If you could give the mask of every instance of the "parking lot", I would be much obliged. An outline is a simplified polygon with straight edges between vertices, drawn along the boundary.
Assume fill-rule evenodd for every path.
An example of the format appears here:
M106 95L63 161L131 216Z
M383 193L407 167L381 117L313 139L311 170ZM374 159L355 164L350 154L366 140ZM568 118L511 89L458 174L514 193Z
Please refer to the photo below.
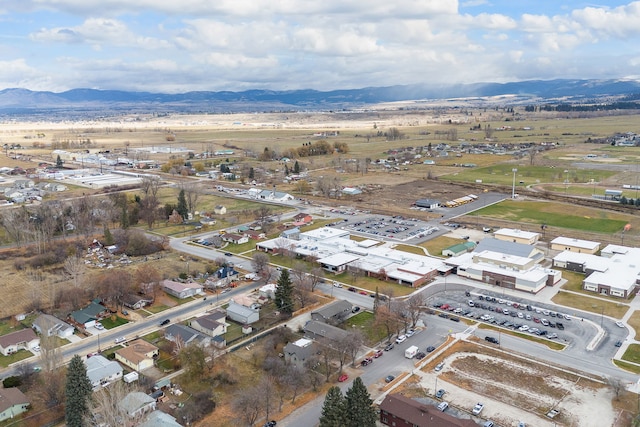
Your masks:
M349 230L353 232L372 236L373 237L386 238L404 241L415 239L423 239L436 234L442 234L440 227L415 218L405 217L401 215L389 216L382 216L378 215L372 216L368 215L345 219L341 222L334 224L334 227L338 225L343 229Z
M594 338L597 331L591 322L583 322L581 317L566 311L560 311L557 307L549 306L521 298L507 297L488 292L450 291L439 294L432 299L431 306L440 317L452 319L463 317L514 331L533 335L537 337L556 341L566 345L576 345L586 347L589 341Z

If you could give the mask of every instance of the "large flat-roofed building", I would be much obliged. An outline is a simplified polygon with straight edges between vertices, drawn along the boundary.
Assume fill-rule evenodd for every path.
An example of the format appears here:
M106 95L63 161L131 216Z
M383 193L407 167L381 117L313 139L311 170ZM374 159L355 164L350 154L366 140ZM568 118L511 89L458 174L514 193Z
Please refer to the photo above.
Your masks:
M536 244L539 238L540 234L535 232L530 232L517 229L503 228L494 232L494 236L496 239L530 245Z
M597 253L600 247L600 243L591 241L577 239L565 237L557 237L550 242L552 250L563 251L568 251L580 253L594 254Z
M609 245L601 250L602 256L585 253L578 253L570 251L564 251L554 257L553 266L586 274L583 283L583 289L604 295L625 298L629 297L640 289L640 248L634 248L615 245Z

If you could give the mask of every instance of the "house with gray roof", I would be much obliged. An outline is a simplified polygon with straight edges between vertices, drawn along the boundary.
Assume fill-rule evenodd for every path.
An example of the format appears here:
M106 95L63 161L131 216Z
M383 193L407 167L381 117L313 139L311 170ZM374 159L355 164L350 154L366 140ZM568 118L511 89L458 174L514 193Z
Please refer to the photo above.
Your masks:
M345 300L337 300L316 310L311 312L311 318L314 320L332 324L339 324L350 314L353 307L351 303Z
M181 424L177 423L176 419L172 416L166 413L159 410L155 410L148 414L144 422L138 425L138 427L182 427Z
M75 328L67 323L49 314L41 314L32 322L32 328L41 335L50 336L57 336L65 339L73 335Z
M321 339L323 338L335 341L338 341L344 338L348 333L344 330L339 328L323 322L312 320L311 319L304 327L305 336L310 339Z
M316 346L313 341L309 339L302 338L286 345L283 350L284 358L287 363L295 364L297 366L301 367L316 354Z
M118 404L118 407L131 418L138 418L148 412L154 411L156 407L156 399L142 392L131 392L124 397Z
M172 324L165 329L164 338L172 342L176 343L179 341L184 345L188 345L194 343L205 348L211 344L211 338L188 326L180 324Z
M118 362L108 360L108 359L101 355L94 355L84 361L87 368L87 375L92 385L94 391L122 378L123 374L123 369Z
M192 328L202 333L211 337L220 336L227 332L226 313L220 310L215 310L215 311L193 319L188 323Z

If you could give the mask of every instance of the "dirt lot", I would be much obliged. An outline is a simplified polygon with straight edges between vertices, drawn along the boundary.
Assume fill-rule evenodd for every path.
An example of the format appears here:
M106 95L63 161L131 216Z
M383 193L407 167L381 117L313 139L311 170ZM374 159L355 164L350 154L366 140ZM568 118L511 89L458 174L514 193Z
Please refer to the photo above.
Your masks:
M628 414L620 408L625 399L616 401L613 389L599 380L533 361L525 357L490 349L467 342L456 344L441 357L423 369L419 384L409 385L405 394L423 397L425 392L432 398L436 388L447 390L444 399L451 407L470 412L476 402L482 402L485 406L481 414L482 419L490 419L502 426L516 426L519 421L524 421L529 426L543 427L564 426L576 426L585 427L630 425L623 421ZM553 407L560 413L552 420L544 415ZM445 367L438 373L432 370L438 361L445 361Z

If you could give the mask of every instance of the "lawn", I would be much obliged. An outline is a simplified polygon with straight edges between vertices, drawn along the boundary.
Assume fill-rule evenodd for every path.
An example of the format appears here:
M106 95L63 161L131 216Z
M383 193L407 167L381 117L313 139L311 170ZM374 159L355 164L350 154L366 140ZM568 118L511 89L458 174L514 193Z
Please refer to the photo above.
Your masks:
M640 331L640 311L634 311L630 317L627 321L628 325L632 327L636 333L635 338L636 340L639 336L638 332Z
M381 294L396 296L405 296L410 294L415 291L415 289L389 281L383 281L372 277L354 276L346 271L333 277L332 279L345 284L367 290L371 292L375 292L377 288Z
M583 290L582 286L585 275L577 272L566 270L562 270L562 278L568 281L560 287L568 291L584 293L589 295L593 295L593 292Z
M505 220L522 223L539 224L568 229L611 234L618 232L628 223L632 222L635 217L613 212L560 203L550 202L522 201L506 200L497 204L491 205L475 211L474 215Z
M632 363L625 362L620 360L614 359L613 362L615 365L625 370L636 374L640 374L640 366L637 365Z
M420 255L425 255L425 253L422 247L418 246L409 245L403 244L399 244L394 246L394 249L405 252Z
M27 359L34 355L29 351L23 350L19 350L19 351L8 356L0 356L0 367L6 368L11 364Z
M154 314L156 314L166 310L170 308L169 306L160 304L158 305L147 306L145 309L150 312Z
M569 292L560 291L551 299L555 303L566 307L570 307L600 315L601 314L612 318L619 319L628 311L629 307L628 305L620 303L605 301L598 298L594 298L586 296L577 295ZM569 313L569 314L580 317L574 313Z
M128 320L120 317L118 316L113 316L102 319L100 322L107 329L111 329L128 323Z
M356 329L360 329L365 337L367 346L373 347L386 338L386 332L381 328L374 328L375 317L372 312L362 311L361 312L347 320L344 325L344 329L349 330Z
M460 243L464 242L463 240L444 236L439 236L438 238L432 239L420 244L420 246L426 249L430 255L439 257L442 256L442 251L447 248Z
M640 364L640 344L631 343L628 347L624 354L623 353L622 360L623 360L637 364Z

